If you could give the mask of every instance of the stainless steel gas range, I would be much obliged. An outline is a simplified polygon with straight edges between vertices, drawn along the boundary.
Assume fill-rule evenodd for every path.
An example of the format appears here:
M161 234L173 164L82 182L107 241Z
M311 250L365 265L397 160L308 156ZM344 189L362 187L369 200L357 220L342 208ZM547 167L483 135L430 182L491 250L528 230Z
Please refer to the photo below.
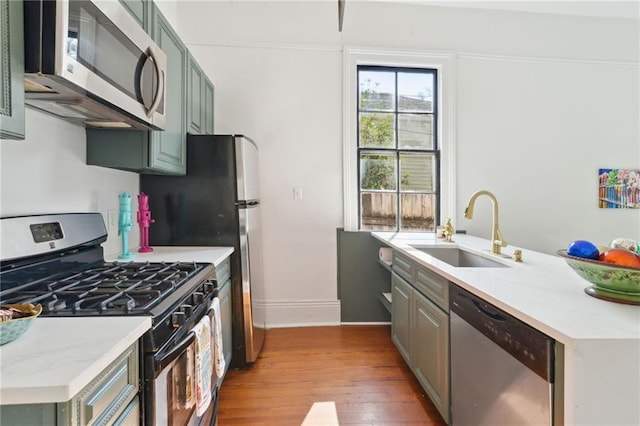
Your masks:
M42 304L42 316L53 317L127 316L134 315L151 317L153 327L142 336L140 343L140 403L142 407L140 425L213 425L216 417L217 392L214 367L204 371L209 375L203 382L201 373L197 372L196 329L201 330L203 322L208 324L212 313L211 305L218 291L213 264L197 262L106 262L101 245L108 237L102 216L98 213L72 213L2 218L0 222L0 306L16 303ZM206 407L202 406L201 389L196 386L205 382L210 390L210 397ZM215 339L210 339L210 355L214 353Z

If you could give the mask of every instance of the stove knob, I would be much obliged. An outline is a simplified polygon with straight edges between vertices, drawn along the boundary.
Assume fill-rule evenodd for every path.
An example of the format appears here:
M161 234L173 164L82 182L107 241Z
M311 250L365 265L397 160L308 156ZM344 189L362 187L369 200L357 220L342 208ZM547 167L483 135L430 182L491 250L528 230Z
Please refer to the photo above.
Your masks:
M201 292L194 292L192 296L192 300L194 305L198 305L202 303L203 303L204 298L204 294Z
M178 328L182 325L184 325L186 321L186 317L184 312L174 312L171 319L173 328Z
M210 281L206 281L203 285L203 291L207 294L208 294L212 293L215 289L216 286L214 282Z
M186 304L180 306L180 311L185 314L186 318L190 318L193 313L193 306L191 305Z

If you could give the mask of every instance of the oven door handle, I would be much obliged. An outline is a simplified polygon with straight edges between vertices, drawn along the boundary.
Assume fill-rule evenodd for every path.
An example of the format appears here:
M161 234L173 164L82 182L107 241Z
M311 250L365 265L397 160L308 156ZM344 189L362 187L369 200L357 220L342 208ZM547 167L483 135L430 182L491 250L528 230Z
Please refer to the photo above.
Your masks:
M154 356L154 372L156 376L161 372L177 358L194 342L196 338L196 334L192 330L187 336L168 352L165 354L160 353Z

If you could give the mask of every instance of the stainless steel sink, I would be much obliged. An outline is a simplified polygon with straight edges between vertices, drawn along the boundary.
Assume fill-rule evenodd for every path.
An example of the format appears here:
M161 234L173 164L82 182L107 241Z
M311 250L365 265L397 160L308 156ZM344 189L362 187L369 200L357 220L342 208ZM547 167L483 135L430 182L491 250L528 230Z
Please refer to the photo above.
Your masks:
M454 267L477 267L504 268L509 266L485 257L456 247L446 248L415 245L410 245L414 248L417 249Z

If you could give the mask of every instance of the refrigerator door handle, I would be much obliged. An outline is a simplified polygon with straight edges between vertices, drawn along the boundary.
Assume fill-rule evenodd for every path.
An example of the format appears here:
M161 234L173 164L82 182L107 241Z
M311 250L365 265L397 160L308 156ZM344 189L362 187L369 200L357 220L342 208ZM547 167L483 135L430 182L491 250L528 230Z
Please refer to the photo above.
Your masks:
M237 206L240 208L244 208L256 206L260 205L260 202L256 200L251 200L253 201L240 201L236 202L236 206Z

